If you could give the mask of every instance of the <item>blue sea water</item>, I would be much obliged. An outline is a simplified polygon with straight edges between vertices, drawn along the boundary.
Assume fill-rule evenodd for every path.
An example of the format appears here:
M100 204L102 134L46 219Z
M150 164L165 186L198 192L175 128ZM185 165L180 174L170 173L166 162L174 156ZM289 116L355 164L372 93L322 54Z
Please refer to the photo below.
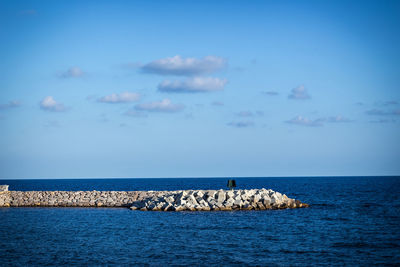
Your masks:
M236 178L238 188L270 188L310 204L311 208L279 210L220 212L149 212L133 211L123 208L0 208L0 266L77 265L147 265L154 266L177 265L193 265L197 266L214 265L302 266L323 265L400 265L400 177L297 177L293 178ZM185 179L74 179L52 180L0 180L0 184L10 184L10 190L162 190L189 189L220 189L226 186L226 178Z

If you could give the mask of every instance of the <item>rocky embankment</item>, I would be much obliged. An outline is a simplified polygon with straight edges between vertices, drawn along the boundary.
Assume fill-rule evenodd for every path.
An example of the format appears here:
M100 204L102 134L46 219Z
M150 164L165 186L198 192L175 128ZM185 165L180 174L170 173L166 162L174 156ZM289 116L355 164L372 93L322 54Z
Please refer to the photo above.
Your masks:
M133 210L152 211L199 211L222 210L254 210L275 209L298 208L308 207L308 205L269 189L235 190L191 190L169 191L8 191L6 187L2 192L0 189L0 207L129 207Z
M294 199L289 198L285 195L269 189L253 189L251 190L191 190L171 191L138 201L132 203L131 209L135 210L152 211L185 211L236 210L258 210L275 209L298 208L308 207L309 205Z
M146 198L155 196L145 191L8 191L6 192L0 192L0 207L36 207L40 206L45 207L129 207L136 201L141 201Z

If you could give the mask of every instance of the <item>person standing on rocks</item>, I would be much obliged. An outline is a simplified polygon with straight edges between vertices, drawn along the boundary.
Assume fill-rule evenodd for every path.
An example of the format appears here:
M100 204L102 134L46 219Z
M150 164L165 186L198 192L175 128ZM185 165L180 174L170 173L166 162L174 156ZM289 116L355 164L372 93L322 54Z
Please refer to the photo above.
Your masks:
M230 179L229 181L228 179L227 187L231 188L229 189L232 190L236 187L236 181L232 179Z

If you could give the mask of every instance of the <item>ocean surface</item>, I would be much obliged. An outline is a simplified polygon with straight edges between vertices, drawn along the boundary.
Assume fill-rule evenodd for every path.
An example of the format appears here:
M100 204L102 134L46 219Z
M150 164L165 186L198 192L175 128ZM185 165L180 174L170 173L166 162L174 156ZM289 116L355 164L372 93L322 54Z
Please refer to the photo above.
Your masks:
M270 188L309 204L311 208L286 210L218 212L149 212L133 211L123 208L0 208L0 266L77 265L139 265L162 266L169 265L222 266L231 265L288 266L337 265L341 266L400 265L400 177L296 177L292 178L236 178L238 189ZM0 180L0 184L10 184L10 190L166 190L191 189L225 189L227 178L169 179L79 179L47 180Z

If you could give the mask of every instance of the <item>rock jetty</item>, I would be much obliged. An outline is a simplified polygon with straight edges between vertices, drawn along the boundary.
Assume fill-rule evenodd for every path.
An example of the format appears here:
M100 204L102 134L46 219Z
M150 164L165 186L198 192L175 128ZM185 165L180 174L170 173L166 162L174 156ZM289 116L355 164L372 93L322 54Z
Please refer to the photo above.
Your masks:
M243 210L258 210L275 209L298 208L308 207L309 205L294 199L289 198L284 194L268 189L236 190L224 190L189 190L171 191L138 201L133 202L131 208L132 210L153 211L209 211L213 210L218 211Z
M233 190L191 190L169 191L7 191L8 185L0 193L0 207L125 207L129 207L133 210L152 211L190 211L235 210L256 210L275 209L298 208L308 207L308 205L297 200L289 198L285 195L269 189Z
M145 198L154 196L154 194L150 194L145 191L7 191L5 192L0 192L0 207L130 207L133 202L142 200Z

